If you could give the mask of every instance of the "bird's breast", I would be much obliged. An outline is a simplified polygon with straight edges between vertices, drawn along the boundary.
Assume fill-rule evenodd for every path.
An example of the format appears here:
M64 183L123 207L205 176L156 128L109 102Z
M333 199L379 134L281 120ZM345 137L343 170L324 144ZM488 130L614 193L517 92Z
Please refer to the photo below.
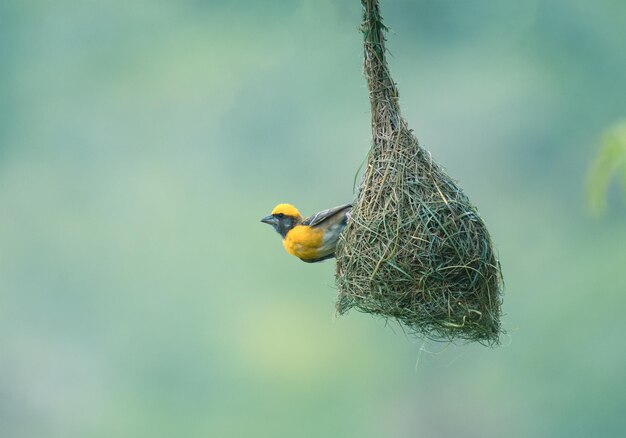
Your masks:
M283 240L283 245L288 253L304 260L315 259L318 255L319 249L323 246L324 240L324 233L322 229L300 225L291 229L285 236Z

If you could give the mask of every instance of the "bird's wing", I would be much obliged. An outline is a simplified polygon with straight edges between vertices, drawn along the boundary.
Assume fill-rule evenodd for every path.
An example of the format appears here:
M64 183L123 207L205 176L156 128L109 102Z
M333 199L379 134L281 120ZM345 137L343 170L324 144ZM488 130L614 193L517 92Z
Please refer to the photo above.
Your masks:
M320 224L329 218L333 217L337 214L345 211L351 209L352 205L350 204L343 205L321 211L305 219L302 223L302 225L307 225L312 227Z

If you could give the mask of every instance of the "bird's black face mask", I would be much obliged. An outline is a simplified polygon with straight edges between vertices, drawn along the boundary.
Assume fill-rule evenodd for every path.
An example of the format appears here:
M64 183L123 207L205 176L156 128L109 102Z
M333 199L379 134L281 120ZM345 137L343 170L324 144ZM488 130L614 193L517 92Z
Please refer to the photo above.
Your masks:
M277 232L284 238L287 232L293 228L296 222L296 218L289 216L279 213L281 214L271 215L267 216L261 219L261 222L266 223L272 225Z

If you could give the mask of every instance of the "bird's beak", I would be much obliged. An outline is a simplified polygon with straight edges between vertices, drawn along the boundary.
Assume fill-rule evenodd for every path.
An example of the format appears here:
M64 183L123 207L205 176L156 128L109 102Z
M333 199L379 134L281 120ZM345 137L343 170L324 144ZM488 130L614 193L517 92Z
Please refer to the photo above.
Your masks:
M275 226L278 222L277 218L271 215L269 215L261 219L261 222Z

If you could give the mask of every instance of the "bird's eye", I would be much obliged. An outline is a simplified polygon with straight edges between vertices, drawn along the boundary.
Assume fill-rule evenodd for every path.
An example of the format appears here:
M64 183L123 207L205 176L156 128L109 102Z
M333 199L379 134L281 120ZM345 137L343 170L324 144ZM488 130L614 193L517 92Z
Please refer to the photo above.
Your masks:
M285 215L283 213L279 213L275 216L278 218L282 218L280 219L284 218Z

